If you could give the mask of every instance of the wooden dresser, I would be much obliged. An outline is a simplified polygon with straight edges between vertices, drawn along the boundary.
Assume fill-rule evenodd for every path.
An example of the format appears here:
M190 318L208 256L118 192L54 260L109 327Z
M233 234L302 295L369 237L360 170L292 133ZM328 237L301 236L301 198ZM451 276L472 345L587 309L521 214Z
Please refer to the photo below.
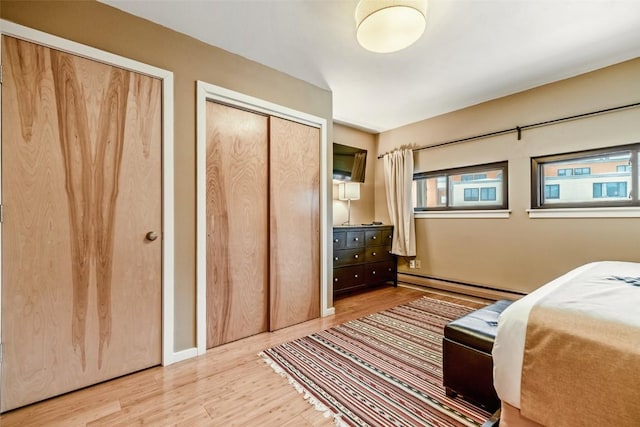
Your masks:
M337 226L333 228L333 293L334 297L350 291L368 288L384 284L390 284L397 285L397 264L396 257L390 253L393 230L393 226L387 225L372 225L370 226Z

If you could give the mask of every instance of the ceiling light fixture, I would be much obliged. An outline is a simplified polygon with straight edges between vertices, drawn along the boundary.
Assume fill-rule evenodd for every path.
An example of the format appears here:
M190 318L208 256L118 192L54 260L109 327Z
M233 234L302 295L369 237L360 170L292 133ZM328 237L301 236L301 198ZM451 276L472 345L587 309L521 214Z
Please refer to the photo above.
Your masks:
M370 51L381 53L388 53L401 50L411 45L419 39L426 27L426 20L427 0L360 0L356 8L355 14L357 33L357 39L361 46Z

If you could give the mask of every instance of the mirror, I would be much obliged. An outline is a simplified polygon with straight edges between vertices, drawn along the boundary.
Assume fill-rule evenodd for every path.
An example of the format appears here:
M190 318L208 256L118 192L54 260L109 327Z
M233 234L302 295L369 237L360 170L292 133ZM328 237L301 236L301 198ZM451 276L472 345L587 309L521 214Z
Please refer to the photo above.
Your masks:
M333 179L344 181L359 182L364 183L365 179L366 161L367 150L357 148L335 143L333 143Z

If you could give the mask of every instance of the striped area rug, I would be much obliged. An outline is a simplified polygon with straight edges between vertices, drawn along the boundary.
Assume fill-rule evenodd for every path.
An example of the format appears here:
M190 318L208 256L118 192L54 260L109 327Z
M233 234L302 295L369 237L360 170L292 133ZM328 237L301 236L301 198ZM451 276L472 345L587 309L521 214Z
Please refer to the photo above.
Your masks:
M338 426L479 426L492 415L462 400L447 398L442 382L442 339L444 324L473 310L465 306L425 297L415 301L358 319L266 350L260 354L275 371L288 378L289 382L313 404L328 416L333 416Z

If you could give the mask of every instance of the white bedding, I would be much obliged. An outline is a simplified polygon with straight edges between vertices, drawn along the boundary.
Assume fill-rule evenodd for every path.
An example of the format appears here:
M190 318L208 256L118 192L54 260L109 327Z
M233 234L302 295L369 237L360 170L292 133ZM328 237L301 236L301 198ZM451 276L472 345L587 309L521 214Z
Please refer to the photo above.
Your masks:
M584 265L573 270L539 288L520 300L513 303L500 315L497 334L493 349L494 371L494 386L500 399L515 407L520 408L521 377L527 322L531 308L542 298L559 287L582 274L607 275L615 275L640 277L640 263L609 261L602 261Z

